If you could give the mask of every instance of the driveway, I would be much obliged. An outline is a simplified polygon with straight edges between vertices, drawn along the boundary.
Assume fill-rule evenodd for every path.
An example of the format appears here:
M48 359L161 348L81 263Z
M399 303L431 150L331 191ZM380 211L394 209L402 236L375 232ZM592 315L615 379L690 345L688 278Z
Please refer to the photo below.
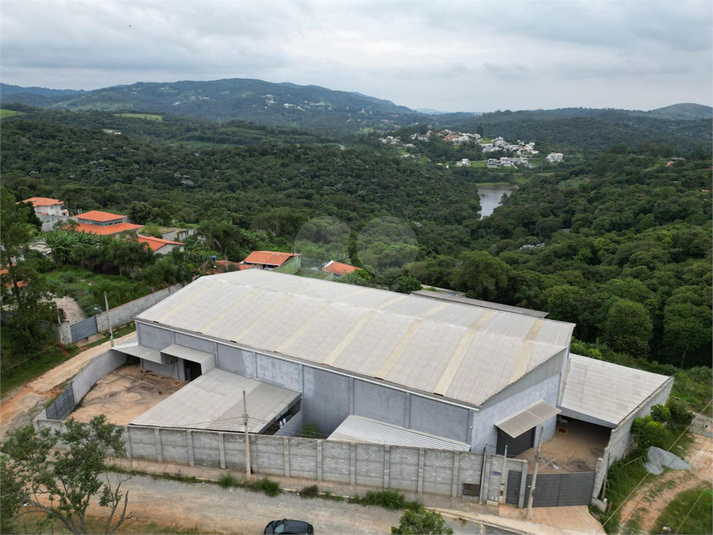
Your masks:
M334 533L367 534L390 533L391 526L398 525L402 511L390 511L377 507L369 507L317 498L306 499L287 493L271 498L261 493L251 492L238 488L224 489L215 484L203 483L190 484L167 480L155 480L147 476L135 476L121 487L129 491L129 508L137 519L165 525L173 525L187 529L197 527L204 533L261 534L266 524L272 519L291 518L307 521L312 524L317 534ZM448 520L448 525L458 534L503 534L512 533L501 529L481 527L479 523Z

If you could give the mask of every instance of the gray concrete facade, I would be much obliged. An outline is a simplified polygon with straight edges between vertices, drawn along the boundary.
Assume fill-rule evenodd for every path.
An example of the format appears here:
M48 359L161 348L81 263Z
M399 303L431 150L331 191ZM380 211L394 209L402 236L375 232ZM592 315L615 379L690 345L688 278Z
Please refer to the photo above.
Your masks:
M362 416L411 429L470 444L473 451L481 451L486 443L495 447L497 433L493 423L541 399L556 405L565 352L560 353L522 378L500 394L491 398L482 409L448 401L435 396L411 391L307 363L291 360L188 333L175 331L164 327L137 321L137 332L141 345L160 351L172 344L178 344L215 355L218 368L303 393L300 415L302 423L317 423L321 436L329 436L348 415ZM147 364L148 369L182 379L182 366ZM547 423L545 439L553 437L555 421ZM291 428L281 431L281 435L299 436L300 430Z

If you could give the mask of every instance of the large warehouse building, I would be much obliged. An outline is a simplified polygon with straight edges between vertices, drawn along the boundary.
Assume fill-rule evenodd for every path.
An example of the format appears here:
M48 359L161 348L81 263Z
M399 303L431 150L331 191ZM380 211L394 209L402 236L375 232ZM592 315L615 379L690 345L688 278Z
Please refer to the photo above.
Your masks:
M542 314L487 303L435 298L421 292L410 295L259 270L249 270L200 278L137 317L137 343L116 349L141 360L142 365L156 372L193 382L136 419L132 425L213 429L231 431L242 429L242 391L246 391L251 432L298 435L304 423L316 423L322 435L340 439L465 450L518 453L533 447L542 428L544 441L554 436L558 413L564 410L568 416L611 428L619 426L623 404L613 418L600 408L589 410L587 398L577 394L592 387L588 379L612 369L588 369L585 357L570 359L569 348L574 324L545 319ZM638 410L655 390L664 401L671 384L649 378L629 401ZM564 388L567 374L587 387Z

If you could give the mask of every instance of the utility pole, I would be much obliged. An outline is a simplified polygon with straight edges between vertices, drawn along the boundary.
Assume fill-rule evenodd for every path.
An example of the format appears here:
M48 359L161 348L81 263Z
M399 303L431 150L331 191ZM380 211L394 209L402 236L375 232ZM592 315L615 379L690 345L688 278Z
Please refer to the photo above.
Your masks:
M250 481L251 473L250 446L249 436L248 429L248 423L249 419L247 410L246 397L246 392L247 391L243 390L243 399L244 411L243 416L244 426L244 430L246 469L246 481Z
M110 316L110 310L109 308L107 294L104 290L105 305L110 336L111 347L114 347L114 340L112 326Z
M535 458L535 464L531 486L528 498L526 517L526 519L530 519L533 499L533 494L536 487L536 483L539 465L540 456L541 450L541 445L542 437L544 430L544 426L540 426L540 431L539 435L538 440L537 450Z

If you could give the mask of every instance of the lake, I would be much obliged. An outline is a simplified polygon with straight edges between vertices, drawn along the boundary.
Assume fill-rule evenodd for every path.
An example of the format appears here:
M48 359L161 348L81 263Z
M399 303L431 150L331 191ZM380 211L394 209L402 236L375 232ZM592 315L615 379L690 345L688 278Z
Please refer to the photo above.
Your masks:
M507 184L486 184L482 185L478 184L477 187L480 198L481 206L481 218L486 217L492 214L495 208L501 204L501 199L503 194L509 194L518 186Z

